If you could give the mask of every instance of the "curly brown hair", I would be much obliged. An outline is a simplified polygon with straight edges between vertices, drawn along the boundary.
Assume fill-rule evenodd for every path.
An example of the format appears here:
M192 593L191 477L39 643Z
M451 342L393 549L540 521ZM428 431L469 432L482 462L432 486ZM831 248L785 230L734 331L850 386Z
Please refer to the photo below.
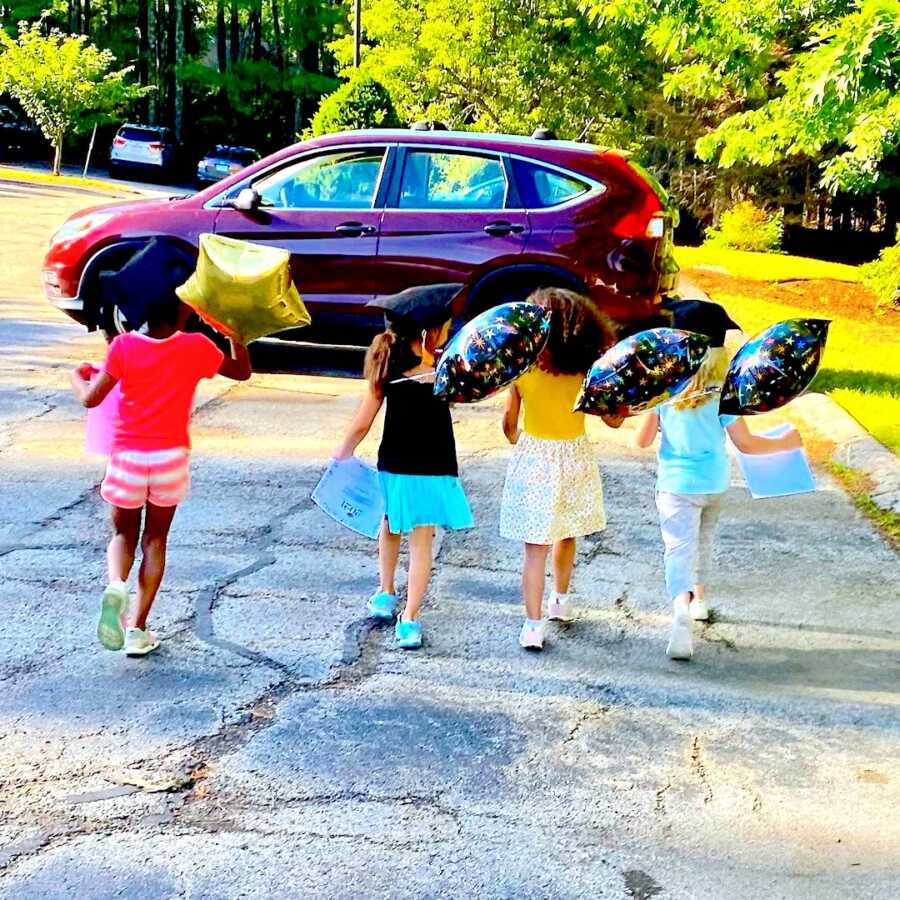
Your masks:
M613 321L597 309L596 305L588 297L566 289L550 287L537 290L529 298L529 302L537 304L550 311L550 331L547 344L537 363L539 368L551 374L585 374L597 358L617 341L617 328Z

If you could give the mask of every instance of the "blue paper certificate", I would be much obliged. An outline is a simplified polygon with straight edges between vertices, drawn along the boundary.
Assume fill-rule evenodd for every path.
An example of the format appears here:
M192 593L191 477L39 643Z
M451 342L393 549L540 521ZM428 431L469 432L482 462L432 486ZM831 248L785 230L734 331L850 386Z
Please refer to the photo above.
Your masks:
M377 537L385 514L383 497L376 469L354 457L344 461L332 460L310 497L324 512L341 524L360 534L373 539Z
M816 483L803 449L796 449L768 454L750 454L736 453L739 465L751 494L754 499L784 496L815 491ZM767 437L777 437L790 430L791 426L785 425L763 435Z

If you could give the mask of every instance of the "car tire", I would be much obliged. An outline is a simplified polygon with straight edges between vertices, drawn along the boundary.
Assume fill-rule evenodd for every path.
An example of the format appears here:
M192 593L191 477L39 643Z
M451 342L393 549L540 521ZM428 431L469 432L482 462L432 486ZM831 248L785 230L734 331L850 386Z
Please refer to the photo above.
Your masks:
M108 174L110 178L117 179L121 177L121 172L120 167L116 164L112 162L108 164Z

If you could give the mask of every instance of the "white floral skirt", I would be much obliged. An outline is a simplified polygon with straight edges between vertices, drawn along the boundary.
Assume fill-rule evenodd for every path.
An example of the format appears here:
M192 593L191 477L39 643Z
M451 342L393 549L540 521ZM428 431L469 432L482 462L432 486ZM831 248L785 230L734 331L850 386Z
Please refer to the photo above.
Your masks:
M506 474L500 514L500 532L503 537L535 544L550 544L565 538L584 536L603 530L606 525L601 477L593 448L586 436L567 440L539 439L523 433L517 443Z

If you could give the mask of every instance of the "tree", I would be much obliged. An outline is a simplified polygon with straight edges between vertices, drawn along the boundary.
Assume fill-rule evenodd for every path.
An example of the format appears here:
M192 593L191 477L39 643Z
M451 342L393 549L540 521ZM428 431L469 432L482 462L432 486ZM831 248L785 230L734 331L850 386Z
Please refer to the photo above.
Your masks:
M112 70L115 60L110 51L97 49L85 36L66 36L54 28L46 36L41 20L30 25L23 23L16 39L0 31L0 90L11 94L41 129L54 148L53 174L59 174L64 138L69 131L89 129L131 100L143 95L145 90L126 81L132 67Z
M390 95L382 85L366 74L355 74L352 78L328 96L323 99L312 121L311 129L314 136L330 133L346 129L381 128L399 127L401 123L394 108Z
M864 192L900 184L900 163L896 157L900 146L900 0L861 0L857 8L834 22L818 27L808 49L796 56L790 66L776 76L782 92L759 107L729 117L697 145L702 157L709 159L718 157L719 165L726 168L746 161L767 167L789 158L821 159L821 183L828 191Z

